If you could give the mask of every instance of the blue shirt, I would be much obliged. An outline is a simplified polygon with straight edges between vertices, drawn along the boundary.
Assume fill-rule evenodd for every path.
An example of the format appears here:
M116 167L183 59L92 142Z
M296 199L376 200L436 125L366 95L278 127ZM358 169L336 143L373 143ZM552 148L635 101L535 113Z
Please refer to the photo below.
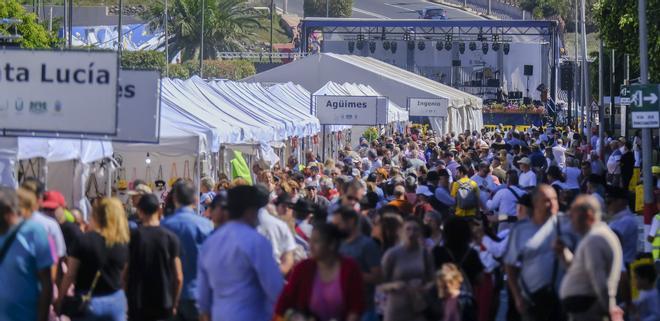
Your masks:
M213 225L211 221L203 217L196 214L192 208L188 207L178 209L171 215L163 219L161 223L162 226L176 234L179 239L181 247L181 257L184 279L181 299L186 300L194 300L197 286L197 268L196 266L199 252L204 241L213 230Z
M0 313L0 320L23 321L33 321L37 319L38 300L41 290L38 274L39 270L48 269L54 264L46 230L38 223L32 220L27 220L20 229L0 266ZM0 236L0 247L5 241L10 231Z
M638 223L635 215L631 212L629 208L626 208L613 216L608 226L619 236L621 242L623 253L623 259L624 263L629 264L635 260L637 253L638 231Z
M224 321L243 320L266 321L271 320L274 306L285 282L273 257L272 246L270 242L253 228L244 223L234 221L230 221L217 230L203 245L199 258L198 270L199 284L197 297L201 313L211 314L213 321Z

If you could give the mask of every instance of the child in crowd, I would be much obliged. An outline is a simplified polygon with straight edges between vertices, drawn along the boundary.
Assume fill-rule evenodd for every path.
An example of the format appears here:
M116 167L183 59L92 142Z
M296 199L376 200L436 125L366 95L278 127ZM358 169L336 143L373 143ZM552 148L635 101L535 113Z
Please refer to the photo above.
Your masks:
M436 321L444 320L467 321L477 321L476 310L476 305L474 299L471 294L461 291L462 284L465 280L463 274L455 264L451 263L445 263L437 273L435 284L429 291L429 303L426 315L427 320Z

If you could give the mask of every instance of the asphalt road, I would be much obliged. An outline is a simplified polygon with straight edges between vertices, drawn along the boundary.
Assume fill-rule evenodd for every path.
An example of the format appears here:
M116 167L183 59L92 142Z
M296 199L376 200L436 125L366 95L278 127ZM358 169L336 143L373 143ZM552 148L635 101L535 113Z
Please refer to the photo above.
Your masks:
M357 18L401 19L417 19L418 15L417 11L427 7L440 7L446 9L448 19L472 20L477 19L482 19L480 16L457 9L421 0L353 0L353 12L352 17ZM303 0L286 0L288 12L299 16L303 16ZM280 8L284 8L284 0L275 0L276 6Z

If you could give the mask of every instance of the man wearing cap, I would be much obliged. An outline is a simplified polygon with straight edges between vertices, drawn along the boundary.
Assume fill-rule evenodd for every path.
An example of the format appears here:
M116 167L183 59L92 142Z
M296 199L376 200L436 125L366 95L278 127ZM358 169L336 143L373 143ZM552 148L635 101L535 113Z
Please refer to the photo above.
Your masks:
M145 184L140 183L127 193L130 198L130 206L128 210L128 215L129 227L132 229L137 228L139 220L137 213L137 206L141 197L147 194L151 194L152 192L151 188Z
M265 187L261 189L254 186L243 185L232 188L227 192L229 221L223 225L205 241L201 249L197 270L199 284L197 291L201 320L271 320L273 313L273 308L282 289L284 280L274 259L271 244L265 237L256 231L259 220L259 210L268 203L268 193Z
M512 225L510 223L517 221L516 217L517 213L517 205L520 201L521 197L525 195L526 191L522 189L518 186L518 173L514 170L507 171L507 186L498 190L491 199L486 202L486 206L490 211L494 211L496 215L506 216L499 219L501 221L505 221L500 224L499 229L501 231L505 229L509 229Z
M519 178L519 186L524 189L533 188L537 185L537 178L535 173L531 169L531 160L526 157L522 157L518 162L519 167L521 171Z
M606 198L607 210L610 215L609 226L620 238L623 251L624 264L628 265L634 261L637 255L638 233L639 229L638 222L635 215L629 208L629 193L627 189L616 186L606 186Z
M484 202L489 198L490 194L495 192L499 188L495 182L491 173L490 165L486 162L479 163L478 172L474 174L471 178L479 187L481 194L481 201Z
M318 194L320 186L318 182L313 180L305 182L305 199L306 199L317 206L321 209L327 209L330 202L326 198L319 195Z

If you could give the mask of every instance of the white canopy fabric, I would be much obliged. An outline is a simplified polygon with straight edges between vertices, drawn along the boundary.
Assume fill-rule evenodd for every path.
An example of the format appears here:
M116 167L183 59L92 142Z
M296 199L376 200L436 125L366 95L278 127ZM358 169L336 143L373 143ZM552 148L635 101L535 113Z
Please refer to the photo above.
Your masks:
M353 96L384 96L369 86L360 84L348 83L340 84L330 81L314 93L313 96L326 95ZM388 123L408 121L408 112L400 107L395 103L388 99L387 122Z
M300 85L310 91L315 92L330 81L338 83L350 82L368 85L378 92L387 94L389 99L400 106L406 106L409 98L446 98L449 102L449 116L442 124L442 119L430 119L435 130L453 131L478 130L484 125L481 111L483 103L481 99L477 97L373 58L329 53L322 54L312 55L244 79L247 82L264 82L279 83L291 81Z

